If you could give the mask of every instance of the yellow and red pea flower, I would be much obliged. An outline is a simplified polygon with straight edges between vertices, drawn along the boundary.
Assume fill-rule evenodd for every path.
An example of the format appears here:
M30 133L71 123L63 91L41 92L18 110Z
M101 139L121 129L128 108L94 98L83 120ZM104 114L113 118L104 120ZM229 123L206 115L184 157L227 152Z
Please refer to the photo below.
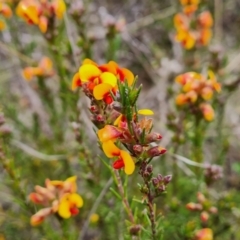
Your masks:
M53 68L53 64L50 58L46 57L43 57L40 62L38 66L36 67L27 67L23 69L22 73L24 78L29 81L32 80L33 77L38 76L46 77L51 76L54 74Z
M212 99L214 92L214 91L219 92L221 91L221 84L217 82L216 78L213 72L212 71L208 71L208 77L207 79L204 75L193 72L191 72L185 73L180 75L175 78L175 81L182 85L182 89L183 93L178 94L175 100L176 104L177 105L182 106L180 105L193 104L200 98L200 102L198 102L198 106L203 115L204 119L208 121L212 121L214 118L214 111L211 105L209 105L211 104L204 102Z
M62 19L64 14L66 10L66 6L64 1L62 0L46 1L40 1L30 0L32 1L26 0L21 0L18 5L16 9L16 13L19 17L23 19L29 24L34 25L38 25L38 26L42 33L46 33L47 31L49 18L55 15L58 19Z
M76 193L65 193L61 198L59 203L58 212L59 216L66 219L71 217L72 216L77 215L79 212L79 207L80 209L83 205L83 200L81 196Z
M45 206L45 207L32 216L30 222L32 226L36 226L43 222L46 217L52 214L57 213L60 217L64 218L68 218L77 214L78 214L79 210L77 210L83 206L83 200L80 195L76 193L77 189L76 181L77 177L73 176L63 181L56 180L52 181L46 178L45 185L47 187L35 186L35 191L29 195L29 199L33 202Z
M180 42L185 49L192 49L196 44L202 46L207 46L212 37L212 31L211 29L213 25L213 19L211 14L209 11L205 11L200 14L197 16L194 14L198 8L199 1L196 0L192 1L182 0L180 1L183 7L183 12L181 13L177 13L174 17L173 21L177 32L175 37L176 41ZM197 22L198 23L195 28L191 28L190 26L192 26L192 22Z
M123 132L120 129L110 125L106 125L105 127L99 130L97 134L99 139L102 144L102 148L106 156L110 158L117 157L118 159L113 163L113 167L116 169L124 168L125 173L129 175L133 173L135 169L135 164L132 158L128 152L120 149L114 144L115 141L120 138Z
M130 175L134 172L135 168L135 164L132 158L128 152L120 149L116 146L112 140L109 140L102 143L102 147L104 152L107 157L112 158L117 157L118 159L114 161L113 166L114 169L119 169L124 168L124 170L127 175Z
M16 9L16 14L20 17L24 19L28 24L33 24L38 25L39 22L40 6L38 2L34 0L33 1L23 0L21 1L20 1Z
M134 76L131 71L125 68L120 68L115 62L111 61L107 64L99 65L93 61L89 59L85 59L79 69L79 72L74 75L72 82L72 90L74 90L78 87L80 87L84 84L86 84L88 89L92 92L93 95L96 100L104 100L108 104L112 103L113 100L111 94L115 94L117 90L117 78L122 82L126 80L130 87L134 80Z

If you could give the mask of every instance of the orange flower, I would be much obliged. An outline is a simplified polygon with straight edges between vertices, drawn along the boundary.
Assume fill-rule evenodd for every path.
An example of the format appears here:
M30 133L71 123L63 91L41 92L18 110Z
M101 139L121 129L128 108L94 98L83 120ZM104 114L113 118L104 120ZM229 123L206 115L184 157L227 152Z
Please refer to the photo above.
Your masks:
M29 81L30 79L31 81L33 77L37 76L41 76L45 77L52 76L54 72L53 69L53 64L51 60L47 57L43 57L40 62L38 66L36 67L26 67L23 71L22 73L24 78Z
M200 106L200 108L205 119L205 120L210 121L212 121L214 118L214 111L211 105L206 103L202 103Z
M180 0L180 3L183 5L192 5L190 4L198 5L200 2L200 0Z
M125 68L120 68L115 62L111 61L107 64L99 65L93 61L89 59L85 59L82 65L79 69L79 72L74 75L72 82L72 90L74 90L78 87L81 87L84 83L87 87L87 88L93 95L96 100L104 100L108 104L112 103L113 99L111 94L115 94L118 88L117 85L117 78L122 82L126 80L129 86L131 86L134 80L134 76L131 71Z
M209 11L205 11L201 13L198 17L198 21L199 25L203 28L211 28L213 25L213 19L211 13Z
M194 13L198 8L198 6L193 4L192 5L188 5L183 8L183 12L187 15L190 15Z
M0 15L2 15L7 18L10 18L12 15L12 11L10 7L6 4L0 2Z
M48 21L47 17L43 16L40 16L39 19L39 25L38 23L39 29L40 29L42 33L46 33L48 25Z
M179 13L174 16L174 25L177 31L176 35L175 37L176 41L180 42L184 48L188 49L192 49L196 44L199 45L205 46L209 43L212 36L212 32L211 28L213 25L213 19L210 12L206 11L202 12L199 16L197 16L193 13L197 10L199 2L198 0L181 0L181 4L183 5L183 13ZM195 22L199 23L196 25ZM193 28L192 26L196 26L197 26Z
M180 94L176 97L175 101L177 106L178 105L180 106L186 104L187 103L187 99L185 94Z
M16 14L20 17L24 19L27 23L32 24L36 24L36 26L39 22L39 4L35 1L29 1L25 0L27 1L20 1L16 9Z
M174 25L177 30L187 30L189 27L189 21L186 15L181 13L177 13L174 17L173 22L174 20Z
M199 40L198 40L200 44L204 46L208 45L212 37L212 30L207 28L203 28L203 29L199 31Z
M195 235L195 239L198 240L213 240L213 233L211 229L209 228L204 228L202 229L197 231Z
M48 216L52 213L52 210L49 206L48 208L44 208L40 210L35 214L31 217L30 222L31 225L33 226L37 226L41 224L45 219Z

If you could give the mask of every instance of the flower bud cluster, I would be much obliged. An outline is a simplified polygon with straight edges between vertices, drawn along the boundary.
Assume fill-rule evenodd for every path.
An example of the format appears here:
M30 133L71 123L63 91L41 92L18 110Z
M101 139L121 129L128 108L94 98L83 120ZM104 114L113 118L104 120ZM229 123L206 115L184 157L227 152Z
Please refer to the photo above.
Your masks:
M213 19L211 13L208 11L204 11L197 15L196 12L198 8L199 0L180 0L182 7L183 7L182 12L178 13L174 16L174 25L177 32L175 37L176 41L180 42L183 47L187 49L191 49L195 46L204 46L208 45L209 41L211 40L212 34Z
M136 104L141 88L136 88L135 85L136 80L132 72L126 68L122 68L116 63L112 61L105 64L100 65L89 59L85 59L80 67L78 72L74 75L72 82L72 90L76 90L79 86L92 103L89 109L92 114L91 119L93 123L97 126L98 130L97 134L103 150L106 156L110 158L114 158L113 168L118 169L124 168L125 173L129 175L133 173L135 169L135 163L134 158L141 162L145 159L151 158L162 155L166 152L165 148L154 145L152 144L157 142L163 137L158 133L152 132L153 124L152 119L144 118L139 117L142 115L149 116L155 114L150 109L143 109L137 110ZM122 146L126 147L123 151Z
M152 178L152 183L154 187L156 195L158 195L163 192L165 192L167 185L171 182L172 178L172 175L169 175L163 176L160 174L158 174L157 177Z
M45 33L49 30L53 29L54 25L55 19L62 19L64 14L66 10L66 6L64 0L52 0L54 1L46 0L42 1L32 0L21 0L18 5L16 9L16 12L19 17L25 20L28 24L33 25L37 25L43 34L44 33Z
M219 178L220 180L223 176L223 170L221 166L217 165L208 165L205 169L205 170L204 174L206 183L209 185L218 180Z
M78 214L79 210L77 210L83 206L83 201L81 196L76 193L77 189L76 181L77 177L75 176L69 178L64 181L60 181L56 180L52 181L47 178L45 182L45 187L35 186L35 191L29 195L29 199L34 203L44 206L44 207L31 217L30 221L32 226L36 226L42 223L46 217L52 214L57 214L58 217L66 219Z
M200 212L200 219L202 223L207 223L211 214L216 214L218 213L218 209L214 206L212 204L208 199L206 199L205 195L204 195L200 192L197 193L197 198L198 202L196 203L191 202L186 205L186 208L191 211L196 211Z
M208 70L208 78L201 74L194 72L188 72L180 75L176 77L175 81L182 86L182 91L176 98L176 104L179 106L186 106L196 113L202 115L206 121L212 121L214 118L214 111L210 103L208 103L213 97L215 92L221 92L221 84L217 81L213 72Z

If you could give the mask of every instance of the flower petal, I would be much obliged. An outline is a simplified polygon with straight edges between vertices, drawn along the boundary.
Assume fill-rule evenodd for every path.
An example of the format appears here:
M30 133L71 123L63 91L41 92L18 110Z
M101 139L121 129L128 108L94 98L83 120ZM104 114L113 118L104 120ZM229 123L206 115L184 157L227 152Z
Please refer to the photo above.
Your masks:
M153 115L154 113L152 110L148 109L140 109L139 111L138 109L138 114L145 115Z
M70 206L70 204L68 200L64 197L64 199L62 199L59 205L58 213L61 217L66 219L71 217Z
M121 131L117 128L111 125L106 125L105 127L99 130L97 134L100 141L103 142L110 140L114 141L115 140L120 136L121 136L122 132L123 131Z
M71 194L69 197L69 202L70 200L71 204L74 204L77 208L81 208L83 205L83 201L82 197L78 194L76 193Z
M96 100L102 100L106 94L108 94L112 88L112 86L110 84L106 83L103 83L96 85L93 90L93 95Z
M123 115L121 113L118 118L115 120L113 125L118 126L120 122L122 119Z
M101 74L100 77L102 83L106 83L112 86L113 87L115 87L117 83L117 79L115 75L112 73L109 72L105 72Z
M100 69L96 66L91 64L86 64L82 65L79 69L79 76L82 82L88 82L95 79L96 78L102 73Z
M129 70L125 68L122 68L121 71L123 72L124 76L127 81L129 86L132 86L133 83L135 78L132 72Z
M128 152L121 150L120 153L121 159L123 160L124 164L124 170L127 175L131 175L134 172L135 168L135 164L131 156L130 156Z
M108 140L110 141L103 142L102 147L104 152L107 157L111 158L117 156L119 156L120 152L120 149L112 142L114 141Z
M73 91L77 89L76 88L81 86L82 85L81 81L79 77L79 72L78 72L73 76L71 88Z
M88 58L86 58L86 60L85 58L82 64L82 65L89 64L93 65L98 67L98 64L90 59Z

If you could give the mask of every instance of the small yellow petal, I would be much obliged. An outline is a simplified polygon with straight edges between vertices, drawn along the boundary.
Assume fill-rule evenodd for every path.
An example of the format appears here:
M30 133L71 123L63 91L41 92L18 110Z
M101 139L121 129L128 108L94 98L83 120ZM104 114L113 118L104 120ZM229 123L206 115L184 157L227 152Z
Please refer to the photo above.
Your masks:
M131 175L134 172L135 168L135 164L132 158L129 154L128 152L121 150L120 153L120 155L124 163L124 170L127 175Z
M42 33L46 33L48 24L48 20L45 16L41 16L39 19L39 25L38 23L39 29L40 29Z
M145 115L153 115L154 113L152 110L148 109L140 109L139 111L138 109L138 114Z
M90 218L90 222L93 223L97 223L99 220L99 215L95 213L91 215Z
M110 84L106 83L101 83L103 84L98 84L98 85L94 87L93 93L93 97L94 96L96 100L102 100L107 93L109 93L112 88L112 87Z
M98 64L90 59L86 58L86 60L85 58L82 64L83 65L90 64L96 66L98 66Z
M58 213L61 217L66 219L71 217L70 206L68 201L64 199L64 200L61 201L59 205Z
M82 65L79 69L79 76L82 82L87 82L91 80L95 80L93 79L99 77L102 72L101 71L98 67L91 64L86 64Z
M64 181L71 182L76 182L77 178L77 176L73 176L68 178Z
M77 208L81 208L83 205L83 201L82 197L78 194L76 193L74 193L70 195L69 198L70 203L75 205Z
M105 154L108 158L111 158L115 156L119 156L120 152L120 149L113 143L114 142L110 140L105 142L102 145L103 150Z
M115 120L113 125L118 126L121 120L123 115L121 113L118 118Z
M117 83L117 79L115 75L109 72L105 72L100 75L100 80L101 78L102 83L106 83L112 86L113 87L115 87Z

